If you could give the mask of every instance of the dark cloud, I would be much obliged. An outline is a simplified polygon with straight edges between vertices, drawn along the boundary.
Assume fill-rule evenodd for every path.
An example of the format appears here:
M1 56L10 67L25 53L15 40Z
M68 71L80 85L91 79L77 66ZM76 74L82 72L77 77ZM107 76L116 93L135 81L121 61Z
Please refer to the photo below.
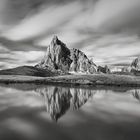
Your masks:
M15 23L19 22L26 17L29 16L36 14L42 10L44 8L48 7L52 5L63 5L67 3L70 3L76 1L84 2L84 0L5 0L6 2L2 4L5 6L5 7L2 12L3 13L2 17L3 15L3 21L4 23L10 25L8 24L12 25L10 24L17 24Z
M45 5L48 5L52 3L57 3L55 2L59 3L63 1L63 0L62 1L58 0L6 0L6 7L4 11L3 12L4 19L4 23L9 24L10 24L20 21L20 20L25 18L28 14L34 14L38 12L39 12L40 8Z
M0 37L0 43L3 47L4 49L5 47L4 52L2 51L0 51L0 53L4 53L6 51L6 53L10 53L10 51L32 51L30 50L39 51L40 50L45 51L46 50L46 46L39 46L34 44L33 42L29 41L15 41L2 37ZM5 50L6 48L7 50Z

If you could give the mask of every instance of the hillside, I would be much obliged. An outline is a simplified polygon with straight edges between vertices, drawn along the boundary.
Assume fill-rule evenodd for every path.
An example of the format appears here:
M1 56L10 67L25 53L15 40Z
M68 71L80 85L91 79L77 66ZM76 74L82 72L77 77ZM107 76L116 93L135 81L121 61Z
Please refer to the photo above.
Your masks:
M51 71L46 69L44 70L45 69L40 69L35 67L29 66L21 66L16 68L3 70L0 71L0 75L18 75L31 76L46 77L50 76L54 76L56 74L52 72Z

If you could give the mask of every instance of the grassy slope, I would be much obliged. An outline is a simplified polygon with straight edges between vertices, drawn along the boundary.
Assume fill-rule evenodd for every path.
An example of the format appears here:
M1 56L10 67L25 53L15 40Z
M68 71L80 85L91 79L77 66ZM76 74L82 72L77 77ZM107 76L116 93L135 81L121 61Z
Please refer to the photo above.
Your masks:
M19 67L11 69L2 70L0 71L0 75L20 75L33 76L37 76L44 77L53 76L54 74L54 73L48 70L39 69L35 67L29 66L22 66L20 67Z
M95 74L91 75L67 75L63 76L47 77L36 77L30 76L12 75L0 75L0 82L3 83L38 83L42 84L51 83L57 83L62 84L60 83L67 84L85 84L90 85L88 84L95 85L109 85L126 86L140 86L140 77L132 76L121 75L105 74Z

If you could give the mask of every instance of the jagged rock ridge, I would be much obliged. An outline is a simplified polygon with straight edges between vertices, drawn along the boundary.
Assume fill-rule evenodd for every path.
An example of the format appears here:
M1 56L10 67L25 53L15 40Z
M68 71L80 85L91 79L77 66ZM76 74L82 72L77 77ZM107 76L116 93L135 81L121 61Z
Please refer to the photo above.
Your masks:
M96 72L97 69L95 64L90 60L88 59L86 55L82 52L80 50L76 49L74 49L74 48L69 51L71 52L70 55L71 53L70 57L72 61L71 65L70 66L70 71L81 72L85 72L92 73Z
M65 72L76 72L89 73L93 73L97 71L97 66L90 60L88 58L84 53L77 49L68 49L66 45L67 44L65 44L59 40L57 36L54 36L54 37L51 42L51 43L47 48L46 54L44 58L42 60L36 67L45 69L48 68L52 70L59 70Z

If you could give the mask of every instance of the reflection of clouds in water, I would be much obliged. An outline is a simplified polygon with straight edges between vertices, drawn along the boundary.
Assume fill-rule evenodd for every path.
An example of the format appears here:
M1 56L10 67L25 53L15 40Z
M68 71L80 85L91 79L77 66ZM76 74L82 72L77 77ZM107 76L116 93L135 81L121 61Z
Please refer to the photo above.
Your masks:
M30 122L22 119L16 118L11 118L13 119L9 119L3 122L3 124L11 130L13 131L17 131L17 133L18 133L24 137L34 138L35 139L38 133L38 130L33 123Z
M101 119L107 122L125 121L128 121L132 122L136 120L140 117L140 105L131 94L133 90L130 92L131 91L123 92L115 92L115 93L109 90L107 91L97 91L93 99L92 99L82 108L82 112L83 111L91 116L96 117L98 116Z
M117 140L124 136L128 138L127 140L131 140L133 135L133 139L137 140L139 137L139 133L140 125L139 121L140 115L140 104L132 95L133 91L134 93L138 90L130 90L122 91L117 89L113 91L111 90L97 90L93 89L93 90L82 88L77 88L54 86L41 86L41 87L37 85L33 86L32 85L28 86L23 84L14 87L22 90L18 90L10 88L0 88L0 132L0 139L8 138L13 139L36 139L34 140L43 139L41 140L50 139L65 139L70 140L68 139L84 140L89 138L96 139L100 138L102 140ZM53 115L60 115L55 118L63 116L57 124L52 122L50 118L51 113ZM46 105L47 113L42 106L44 100ZM1 108L5 106L7 107L4 111Z
M33 107L41 107L42 103L41 105L42 101L37 97L33 96L34 94L34 92L32 91L26 91L28 92L20 91L15 89L9 88L4 88L0 87L0 111L4 110L10 107L18 107L22 106Z

